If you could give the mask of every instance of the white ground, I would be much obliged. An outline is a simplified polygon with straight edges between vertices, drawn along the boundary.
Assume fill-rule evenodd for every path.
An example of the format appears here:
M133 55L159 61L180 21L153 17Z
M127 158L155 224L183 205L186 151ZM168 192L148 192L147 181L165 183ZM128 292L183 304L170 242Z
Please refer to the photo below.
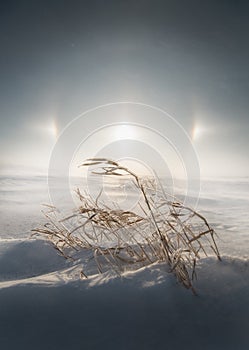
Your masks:
M213 258L202 259L198 267L198 279L195 284L198 294L197 298L189 291L180 286L164 264L157 264L132 272L126 272L121 279L111 272L100 275L94 275L84 280L78 279L82 264L65 261L46 241L29 240L30 230L44 219L39 212L41 202L47 202L46 183L44 178L26 179L2 178L0 191L2 196L1 209L0 254L0 342L2 350L23 349L88 349L166 349L245 350L249 348L249 223L247 215L249 206L248 190L249 186L249 179L203 182L199 209L216 229L220 238L218 242L224 260L220 262Z

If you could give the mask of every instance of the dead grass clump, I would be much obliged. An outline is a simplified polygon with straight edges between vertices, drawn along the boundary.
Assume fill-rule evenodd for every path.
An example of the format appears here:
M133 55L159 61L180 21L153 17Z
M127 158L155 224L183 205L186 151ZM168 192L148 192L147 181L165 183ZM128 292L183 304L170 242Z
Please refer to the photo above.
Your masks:
M40 234L47 237L58 251L66 258L73 258L74 252L83 251L90 252L99 274L111 268L121 275L124 270L137 268L157 262L166 262L180 283L194 292L193 280L196 276L196 263L203 255L207 256L213 252L220 260L220 255L215 240L214 231L203 216L166 193L161 185L148 179L139 178L134 172L114 161L103 158L89 159L80 166L92 166L92 173L99 176L125 177L132 183L134 190L141 196L133 210L123 210L114 203L107 205L102 196L102 191L93 199L89 193L84 193L79 189L75 190L80 206L69 216L60 219L55 208L50 206L45 214L48 220L44 226L33 230L35 234ZM87 277L87 267L83 266L82 276Z

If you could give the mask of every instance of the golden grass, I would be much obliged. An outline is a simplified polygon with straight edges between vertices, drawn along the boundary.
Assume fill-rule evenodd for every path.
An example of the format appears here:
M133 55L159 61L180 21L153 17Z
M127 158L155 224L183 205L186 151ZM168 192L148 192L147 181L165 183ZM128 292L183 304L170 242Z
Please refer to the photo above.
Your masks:
M220 256L215 239L215 233L204 217L194 210L166 193L160 183L139 177L129 169L112 160L101 158L93 158L84 162L81 166L92 167L92 173L99 176L109 176L114 177L125 176L131 181L140 197L136 206L133 211L123 210L115 204L108 206L102 199L102 191L96 198L92 198L89 193L83 194L79 188L75 191L79 202L79 207L69 216L63 218L59 217L55 207L49 206L48 210L44 213L49 221L41 227L31 230L36 234L40 234L47 237L58 251L66 258L72 258L73 251L86 250L91 253L99 273L111 268L120 274L126 269L136 269L157 262L164 262L169 266L171 271L184 286L194 292L193 281L196 276L196 263L203 255L207 256L213 252L220 261ZM87 277L83 266L82 276Z

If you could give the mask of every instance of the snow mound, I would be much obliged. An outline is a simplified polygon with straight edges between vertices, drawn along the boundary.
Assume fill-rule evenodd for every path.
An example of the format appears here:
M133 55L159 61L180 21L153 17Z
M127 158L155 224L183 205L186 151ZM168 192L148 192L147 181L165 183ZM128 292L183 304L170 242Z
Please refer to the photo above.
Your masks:
M18 279L27 278L58 270L58 269L66 266L66 262L64 258L58 255L52 245L42 240L24 240L17 243L16 241L5 243L1 243L0 258L0 281L14 280Z
M57 349L66 350L72 346L76 349L146 349L179 349L194 350L200 349L209 350L246 350L249 346L248 322L249 316L249 293L246 283L249 277L248 262L228 257L218 264L214 259L204 259L198 269L199 279L196 284L199 295L195 296L176 282L174 276L168 272L164 264L156 264L131 272L126 272L121 278L109 271L102 275L96 275L84 280L79 280L80 265L20 281L18 285L10 282L9 287L0 289L1 312L0 321L1 348L11 350L19 348L29 350Z

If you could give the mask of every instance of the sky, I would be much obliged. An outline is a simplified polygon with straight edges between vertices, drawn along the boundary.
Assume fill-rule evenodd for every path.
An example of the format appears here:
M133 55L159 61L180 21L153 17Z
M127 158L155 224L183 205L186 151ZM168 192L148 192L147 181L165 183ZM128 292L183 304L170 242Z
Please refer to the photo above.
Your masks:
M183 136L173 140L173 145L179 152L178 157L185 166L186 158L183 151L188 136L199 163L201 176L249 176L249 94L249 5L247 1L181 1L175 0L77 1L73 0L13 1L0 2L0 27L1 49L0 61L1 173L45 173L51 164L51 158L59 157L63 160L62 150L71 148L68 157L75 158L75 149L79 149L83 158L97 154L119 157L140 159L144 164L148 161L152 167L155 159L159 161L169 149L170 138L165 129L180 128ZM84 151L85 138L96 146L93 153ZM113 105L84 114L88 110L112 103ZM174 166L174 160L168 162L164 160L164 165L169 168ZM161 129L166 141L162 142L157 137ZM119 101L136 103L128 105L114 105ZM104 134L99 133L95 130L104 128ZM150 108L150 116L142 118ZM191 159L185 167L191 167ZM58 144L63 145L58 152ZM73 143L74 137L79 144ZM82 118L74 119L83 114Z

